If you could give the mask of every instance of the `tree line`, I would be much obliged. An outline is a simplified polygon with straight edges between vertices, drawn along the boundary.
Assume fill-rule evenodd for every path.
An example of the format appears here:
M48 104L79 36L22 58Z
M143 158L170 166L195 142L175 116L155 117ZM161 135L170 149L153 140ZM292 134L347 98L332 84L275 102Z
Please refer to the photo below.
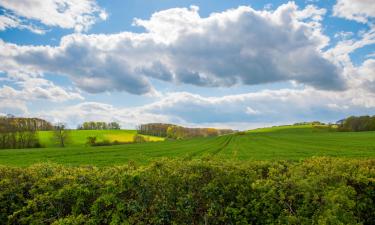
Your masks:
M39 118L25 118L9 116L5 117L0 117L0 149L13 148L23 148L40 147L39 139L36 132L42 130L53 130L53 125L47 121Z
M375 131L375 116L357 116L359 117L353 116L348 117L348 118L338 121L338 130L341 131L352 131L356 132L361 131Z
M149 123L147 124L142 124L137 126L136 129L138 134L148 135L162 137L167 137L167 131L168 127L174 126L173 124L159 123Z
M148 124L142 124L136 127L139 134L157 136L162 137L166 137L174 139L183 139L197 137L208 137L222 135L236 132L230 129L226 129L204 128L190 128L179 126L173 124L157 123L150 123Z
M77 129L80 130L118 130L121 128L119 123L115 122L109 122L109 123L98 121L87 121L89 122L85 122L79 125L78 125Z

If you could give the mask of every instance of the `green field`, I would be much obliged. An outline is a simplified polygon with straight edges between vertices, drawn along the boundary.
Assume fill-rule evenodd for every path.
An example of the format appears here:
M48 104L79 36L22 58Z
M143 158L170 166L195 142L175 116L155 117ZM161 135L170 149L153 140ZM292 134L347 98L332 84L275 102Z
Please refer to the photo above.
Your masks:
M67 144L67 146L71 147L84 146L89 136L93 137L97 137L98 142L102 141L107 140L111 142L115 141L122 142L132 142L135 134L136 136L136 130L71 130ZM46 147L57 147L53 140L53 131L39 131L38 133L39 139L42 145ZM149 139L149 141L161 141L165 139L163 138L149 136L142 135Z
M187 140L158 142L138 144L130 144L101 147L87 147L81 144L85 142L77 136L83 137L84 132L76 136L76 146L61 148L56 147L36 149L18 149L0 150L0 164L16 166L26 166L40 162L53 162L68 165L94 165L99 166L118 165L133 161L140 164L145 164L153 160L164 157L188 159L199 158L208 158L242 160L298 160L314 156L326 156L360 158L375 158L375 132L340 132L332 131L325 127L313 127L309 125L302 126L286 126L253 130L242 134L235 134L209 138L199 138ZM135 131L115 131L134 135Z

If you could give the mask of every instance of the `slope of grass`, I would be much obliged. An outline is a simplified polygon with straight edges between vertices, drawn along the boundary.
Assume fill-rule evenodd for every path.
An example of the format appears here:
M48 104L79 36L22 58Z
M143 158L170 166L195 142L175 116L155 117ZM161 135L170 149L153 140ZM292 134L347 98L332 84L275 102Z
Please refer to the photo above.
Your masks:
M119 142L132 142L135 134L136 136L136 130L72 130L70 133L70 137L67 143L67 146L71 147L84 146L87 140L87 137L92 136L97 137L97 141L102 141L107 140L112 142L117 140ZM41 131L38 133L40 141L43 146L50 147L57 147L53 140L53 131ZM163 138L151 136L144 136L151 141L161 141L165 139Z
M0 150L0 164L19 166L25 166L40 162L54 162L69 165L95 165L99 166L118 165L131 161L144 164L161 157L190 159L197 158L210 158L240 160L277 160L281 159L292 160L298 160L314 156L331 156L357 158L375 158L375 132L335 132L330 130L326 127L314 127L307 125L299 126L275 127L250 131L243 135L236 134L210 138L200 138L188 140L135 144L101 147L90 147L74 146L63 148L21 149Z
M301 126L284 126L260 129L249 131L247 135L240 135L235 138L231 144L227 147L225 151L221 152L220 157L238 159L242 160L255 159L300 159L315 156L329 156L352 157L375 157L375 132L339 132L333 131L326 127L322 126L314 127L310 125L303 125Z
M59 147L35 149L18 149L0 150L0 164L19 166L25 166L41 162L54 162L69 165L95 165L99 166L112 165L119 165L127 162L131 160L140 163L146 163L153 159L163 157L176 157L190 159L200 157L205 154L208 154L212 149L217 149L220 145L227 137L219 137L217 138L203 138L180 141L170 141L149 143L133 144L97 147L86 147L88 146L59 148Z

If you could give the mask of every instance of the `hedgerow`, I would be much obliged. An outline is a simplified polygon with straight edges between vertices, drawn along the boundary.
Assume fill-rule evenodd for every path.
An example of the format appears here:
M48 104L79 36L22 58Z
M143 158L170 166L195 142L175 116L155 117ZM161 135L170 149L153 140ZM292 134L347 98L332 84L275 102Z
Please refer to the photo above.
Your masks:
M191 161L173 160L165 160L154 162L147 166L138 167L133 164L101 168L87 166L71 167L52 164L39 164L26 168L0 167L0 224L375 224L375 160L361 160L330 158L312 158L299 162L280 161L227 162L212 160L195 160Z

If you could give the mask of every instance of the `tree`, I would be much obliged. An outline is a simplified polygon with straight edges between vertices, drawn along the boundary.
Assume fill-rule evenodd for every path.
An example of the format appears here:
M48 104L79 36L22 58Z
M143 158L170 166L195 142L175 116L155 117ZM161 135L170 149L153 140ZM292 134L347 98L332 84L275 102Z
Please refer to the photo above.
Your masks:
M0 148L25 148L40 147L40 145L37 134L37 130L46 130L50 129L50 123L44 120L37 118L23 118L11 116L5 117L0 117Z
M119 130L120 128L120 127L119 123L115 122L110 122L108 125L109 129L114 130Z
M70 130L66 129L66 125L62 123L59 123L54 126L53 140L61 147L65 147L69 139L70 135Z
M77 126L77 129L82 130L116 130L120 129L120 125L116 122L112 122L108 123L99 121L90 121L88 122L84 122L84 123Z
M374 131L375 129L375 116L360 116L358 117L352 116L349 117L343 120L338 121L338 130L341 131Z

